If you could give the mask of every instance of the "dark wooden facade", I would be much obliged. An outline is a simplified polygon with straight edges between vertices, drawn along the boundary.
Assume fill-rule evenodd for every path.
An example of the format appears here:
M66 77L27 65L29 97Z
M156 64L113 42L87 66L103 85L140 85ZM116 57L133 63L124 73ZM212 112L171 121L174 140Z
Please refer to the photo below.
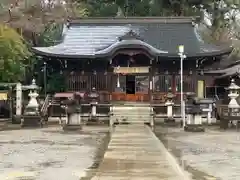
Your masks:
M103 60L97 60L97 63L93 60L87 63L91 70L83 67L76 70L75 67L78 63L73 60L68 64L63 72L64 74L68 92L73 92L77 91L82 92L88 91L94 87L100 92L102 101L110 101L108 100L117 101L156 101L162 103L166 100L165 95L169 92L174 93L179 101L180 97L180 60L178 59L170 61L169 60L161 61L152 60L152 65L149 58L145 57L144 61L149 62L148 66L142 66L138 63L130 65L128 69L135 68L149 68L149 73L144 72L132 73L115 73L112 65ZM214 84L215 77L211 75L202 74L202 70L198 70L194 61L185 60L184 65L183 84L184 92L194 92L198 93L198 82L203 80L204 88L199 90L203 92L204 97L206 92L205 87L212 87ZM127 75L131 75L135 77L135 93L127 93ZM53 60L48 61L48 65L59 63L59 60ZM117 88L117 83L119 77L120 89ZM128 61L130 57L121 60L123 61ZM128 66L120 66L120 68L127 68ZM99 68L93 68L97 66ZM103 65L98 65L99 63Z
M82 19L77 22L73 22L66 28L62 44L51 47L34 48L35 53L42 56L47 65L60 70L64 73L66 83L68 88L67 91L88 91L94 87L100 92L102 101L147 101L163 103L165 100L165 95L169 92L176 94L178 101L180 96L180 58L178 54L178 45L184 44L186 57L183 64L183 88L184 92L196 92L199 97L204 97L206 92L206 87L213 86L215 77L210 74L204 74L204 69L221 60L222 54L228 54L233 50L229 47L216 47L212 45L206 45L201 41L196 33L192 18L155 18L152 17L148 18L127 18L107 19L103 18L97 19ZM118 88L118 80L120 85Z

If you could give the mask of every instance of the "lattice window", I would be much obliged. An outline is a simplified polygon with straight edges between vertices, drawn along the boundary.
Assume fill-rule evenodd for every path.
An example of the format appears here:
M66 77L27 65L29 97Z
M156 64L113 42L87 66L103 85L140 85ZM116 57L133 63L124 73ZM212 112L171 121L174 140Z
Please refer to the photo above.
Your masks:
M108 90L108 84L107 79L108 81L107 75L99 74L95 74L97 75L93 75L89 76L88 80L89 88L90 89L92 89L94 87L97 89L95 90L104 91Z
M185 76L187 75L183 76L183 91L186 92L195 92L195 78L194 78L191 76ZM175 77L176 88L176 92L180 92L181 90L181 86L180 75Z
M135 77L136 79L135 78L136 84L136 92L141 92L148 93L149 89L149 76L137 76Z
M154 76L154 83L153 81L154 87L154 91L161 92L167 92L172 91L172 80L173 80L171 75L156 75L158 76Z
M111 75L97 74L96 75L92 74L85 74L81 75L79 74L75 74L77 75L72 75L70 76L68 82L70 92L71 91L86 91L91 89L94 87L99 91L105 91L109 90L110 87L109 84L111 81Z

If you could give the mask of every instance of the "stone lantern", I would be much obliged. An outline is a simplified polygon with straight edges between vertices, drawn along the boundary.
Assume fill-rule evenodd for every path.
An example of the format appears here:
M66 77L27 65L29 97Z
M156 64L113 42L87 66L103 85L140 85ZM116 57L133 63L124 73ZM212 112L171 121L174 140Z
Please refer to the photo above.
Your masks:
M37 97L40 95L37 92L37 91L39 88L36 84L36 82L34 78L32 81L32 84L28 86L24 86L29 90L30 90L28 95L30 98L30 99L26 108L33 108L37 111L35 112L39 112L39 102L38 104Z
M23 89L28 90L29 90L29 94L28 95L30 98L28 103L24 110L23 117L21 120L21 126L36 126L40 124L42 127L42 121L40 111L40 106L38 102L37 98L39 95L37 91L39 88L36 84L36 82L34 78L31 85L23 86Z
M228 108L231 113L238 111L238 110L240 107L237 101L237 98L239 95L240 86L239 86L235 84L235 80L233 79L232 78L231 83L227 89L229 91L228 96L230 99L230 101L228 105Z
M174 94L170 93L168 93L166 97L167 99L165 103L165 106L167 106L167 118L164 120L166 123L171 122L175 122L175 120L173 116L173 108L174 104L173 100L175 96Z

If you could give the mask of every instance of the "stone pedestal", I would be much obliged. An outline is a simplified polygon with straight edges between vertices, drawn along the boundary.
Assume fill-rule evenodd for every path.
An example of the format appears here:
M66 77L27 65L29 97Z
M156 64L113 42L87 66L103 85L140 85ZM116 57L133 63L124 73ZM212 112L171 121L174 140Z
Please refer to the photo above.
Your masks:
M97 92L95 88L92 88L92 89L91 93L90 91L88 95L89 103L91 106L91 111L89 115L89 121L92 122L96 122L98 121L97 110L97 106L100 100L99 97L100 99L100 94Z
M97 115L97 102L93 103L91 103L91 111L89 119L91 122L96 122L98 120Z
M204 107L202 110L203 113L205 113L203 114L207 116L206 121L203 122L206 123L210 125L213 123L214 123L213 110L213 103L214 103L213 99L208 99L204 98L206 99L201 99L200 98L199 103L203 105Z
M194 132L204 132L205 130L202 124L202 118L201 114L197 114L193 115L187 115L192 117L190 118L189 122L188 120L184 128L185 131Z
M81 130L82 128L81 113L80 113L81 111L79 107L70 107L73 108L71 113L68 113L67 116L66 122L63 126L63 130Z
M194 124L194 116L191 114L187 114L186 117L186 124Z
M204 130L204 128L202 124L202 119L201 114L202 116L202 110L200 108L200 103L199 99L196 98L194 93L188 94L187 95L187 103L186 110L187 120L185 124L184 129L185 131L194 132L203 132Z
M209 104L208 109L209 111L207 113L207 122L208 124L212 124L213 122L213 118L212 114L213 108L213 104Z

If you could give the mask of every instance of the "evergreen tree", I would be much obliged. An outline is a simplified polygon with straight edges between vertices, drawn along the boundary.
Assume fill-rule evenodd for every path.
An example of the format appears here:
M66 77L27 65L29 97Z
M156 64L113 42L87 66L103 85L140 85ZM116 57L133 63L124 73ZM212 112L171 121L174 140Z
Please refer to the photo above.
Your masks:
M28 48L23 39L15 30L5 25L0 25L0 77L0 81L5 82L17 82L23 80L24 78L26 68L32 63L28 61L28 60L31 55L29 51L28 52Z

